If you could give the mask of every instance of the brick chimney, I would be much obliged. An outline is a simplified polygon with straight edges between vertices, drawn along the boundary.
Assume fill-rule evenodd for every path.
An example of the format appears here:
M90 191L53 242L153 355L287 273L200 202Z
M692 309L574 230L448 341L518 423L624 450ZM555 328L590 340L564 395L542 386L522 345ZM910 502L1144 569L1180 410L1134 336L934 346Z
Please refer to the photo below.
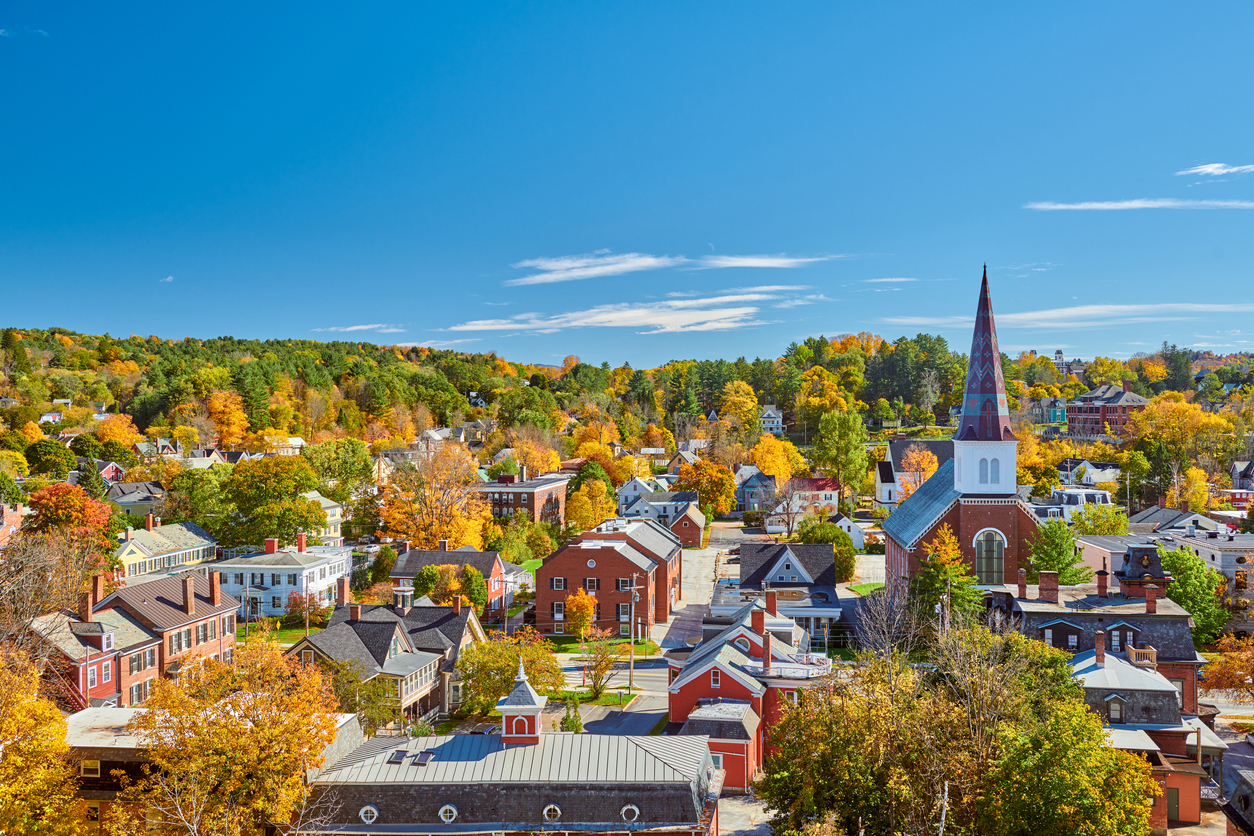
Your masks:
M1189 512L1189 501L1186 499L1181 499L1181 511L1186 514L1190 513Z
M1097 593L1098 597L1103 599L1108 598L1108 577L1109 573L1103 569L1095 573L1097 586Z
M438 550L442 552L448 551L448 539L440 539L438 542Z
M520 470L518 476L518 481L523 482L527 481L528 473L526 465L520 465Z
M1054 571L1039 571L1038 594L1038 600L1053 603L1058 603L1058 572Z
M773 616L778 616L777 599L777 592L773 590L768 590L766 593L766 608L768 613Z
M349 602L350 585L350 581L348 577L339 577L336 582L336 605L340 607L346 606Z
M1158 508L1163 509L1166 507L1166 497L1161 495L1158 498Z
M103 574L94 574L91 581L91 586L93 601L93 606L103 600L105 596L105 579Z
M765 622L766 612L767 611L755 608L751 614L751 630L760 637L766 637L766 632ZM763 643L764 647L766 643L764 639Z
M145 529L150 532L154 529L154 517L152 513L148 513L145 518Z
M1124 392L1131 392L1131 381L1125 380L1122 383L1122 388Z
M360 620L361 614L361 605L357 603L352 603L348 605L349 609L349 620L354 621Z
M1159 587L1154 584L1149 584L1144 586L1146 606L1145 612L1148 614L1156 613L1157 607L1157 596Z
M209 575L210 583L210 606L217 607L221 605L221 582L222 572L210 571Z
M298 533L296 539L296 545L298 553L302 553L306 552L307 546L307 534L303 533Z
M183 607L186 613L190 615L195 615L194 575L188 574L182 578L183 594Z
M1027 599L1027 583L1026 579L1027 575L1025 568L1019 568L1017 574L1017 586L1018 584L1017 597L1020 599Z
M1102 629L1095 632L1095 662L1097 666L1104 667L1105 655L1105 633Z
M411 542L407 540L398 542L398 547L397 554L403 554L411 550Z
M460 614L462 606L461 596L459 595L454 597L452 605L455 614Z
M264 542L264 552L267 554L273 554L277 553L279 545L279 540L276 538L266 538Z
M92 610L94 606L93 596L91 591L79 593L78 613L77 614L81 622L91 622L93 618Z

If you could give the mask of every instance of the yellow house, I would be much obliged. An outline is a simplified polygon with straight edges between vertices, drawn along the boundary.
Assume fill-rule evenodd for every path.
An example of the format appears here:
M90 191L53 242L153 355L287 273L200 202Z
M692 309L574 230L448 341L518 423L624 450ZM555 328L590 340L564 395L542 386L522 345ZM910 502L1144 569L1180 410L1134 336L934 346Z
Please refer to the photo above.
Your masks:
M215 559L217 542L203 529L193 523L187 522L162 525L160 519L148 514L145 518L145 527L137 530L128 529L115 554L125 570L126 578L131 579L143 575L157 573L166 574L179 571L184 567Z
M343 520L343 506L336 502L323 496L317 491L310 491L301 494L304 498L311 499L319 503L326 516L326 525L323 530L306 532L312 536L318 536L324 546L343 546L342 528Z

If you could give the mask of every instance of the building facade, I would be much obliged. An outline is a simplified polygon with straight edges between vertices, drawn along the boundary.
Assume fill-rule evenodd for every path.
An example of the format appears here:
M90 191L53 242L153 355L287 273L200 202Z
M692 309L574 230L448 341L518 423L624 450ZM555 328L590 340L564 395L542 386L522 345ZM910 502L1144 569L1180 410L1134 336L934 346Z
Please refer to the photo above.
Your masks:
M524 470L521 479L515 475L501 474L495 482L484 483L475 487L488 502L492 515L498 519L512 516L519 511L526 511L531 519L565 526L566 487L573 475L565 473L553 473L533 479L526 479Z
M224 591L240 601L239 616L251 619L262 617L281 617L286 614L291 596L305 597L312 596L321 606L328 607L334 603L337 579L350 577L352 572L351 549L346 547L308 546L306 534L298 534L295 546L279 549L279 540L271 538L265 541L262 551L216 562L210 568L221 573Z
M1122 385L1104 384L1082 395L1067 405L1067 416L1068 434L1074 438L1083 439L1120 438L1130 415L1145 408L1148 403L1147 399L1131 391L1129 382L1124 381Z

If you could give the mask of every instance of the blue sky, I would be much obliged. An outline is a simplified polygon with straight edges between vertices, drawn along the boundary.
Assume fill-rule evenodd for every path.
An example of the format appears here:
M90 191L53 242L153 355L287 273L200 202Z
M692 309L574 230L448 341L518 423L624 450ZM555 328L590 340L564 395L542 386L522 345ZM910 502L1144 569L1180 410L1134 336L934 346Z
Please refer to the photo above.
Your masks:
M777 356L789 342L822 332L941 333L966 351L982 263L988 262L1002 349L1124 356L1169 341L1223 351L1253 349L1251 259L1254 254L1254 8L1246 4L1208 4L1204 14L1167 4L805 4L679 3L389 4L79 4L9 2L0 8L0 324L140 335L353 338L498 351L510 359L552 363L573 352L587 361L652 365L673 358Z

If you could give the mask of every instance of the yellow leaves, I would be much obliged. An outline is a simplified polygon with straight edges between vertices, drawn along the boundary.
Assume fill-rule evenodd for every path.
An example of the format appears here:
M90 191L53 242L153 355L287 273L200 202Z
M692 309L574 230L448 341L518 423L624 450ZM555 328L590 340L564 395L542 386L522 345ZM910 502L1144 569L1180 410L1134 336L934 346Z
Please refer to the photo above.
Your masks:
M906 450L901 463L902 471L899 481L899 498L902 502L916 491L935 473L939 466L936 456L929 450L921 445L913 445Z
M795 446L789 441L778 438L770 434L764 434L750 453L751 460L763 473L775 477L777 486L781 486L795 476L801 475L808 470L805 460Z
M102 443L114 441L128 447L143 440L143 436L138 431L129 415L121 414L113 414L100 421L95 430L95 434Z
M553 472L560 468L560 458L556 451L533 441L524 439L515 442L513 446L515 459L522 466L526 467L530 477Z
M249 452L274 453L280 449L288 446L288 434L272 427L246 436L244 446Z
M1165 364L1157 359L1149 358L1134 358L1128 361L1128 367L1138 374L1141 380L1149 384L1157 383L1167 377L1167 370Z
M1200 467L1189 467L1177 482L1168 489L1166 501L1169 507L1181 509L1184 501L1188 501L1190 511L1201 513L1209 507L1209 487L1207 475Z
M414 548L432 550L438 548L439 539L448 539L450 549L467 545L481 549L483 527L492 521L489 508L481 493L472 488L478 483L477 466L464 449L456 445L444 445L440 450L419 462L398 467L384 491L381 512L385 529L394 536L411 541Z
M597 602L596 597L586 592L583 588L579 588L565 599L565 615L568 628L582 640L586 637L593 624Z
M19 431L26 440L29 445L46 437L38 425L32 421L28 421Z
M750 385L743 381L735 380L727 383L723 390L719 406L720 416L725 419L733 418L737 419L742 427L751 426L758 420L760 411L756 395Z
M244 408L242 399L238 393L228 390L220 390L210 393L206 406L211 420L216 424L219 445L233 449L243 441L249 424Z
M1197 404L1160 396L1141 410L1130 414L1126 425L1128 433L1133 437L1151 443L1163 442L1173 453L1174 457L1196 453L1199 448L1228 443L1236 438L1230 416L1225 413L1207 413Z
M1105 357L1096 357L1085 369L1085 375L1096 384L1100 385L1104 383L1119 385L1125 380L1136 380L1136 375L1120 361Z
M586 531L594 528L602 522L616 515L617 507L615 498L610 494L604 482L599 479L589 479L567 500L566 511L567 520Z

